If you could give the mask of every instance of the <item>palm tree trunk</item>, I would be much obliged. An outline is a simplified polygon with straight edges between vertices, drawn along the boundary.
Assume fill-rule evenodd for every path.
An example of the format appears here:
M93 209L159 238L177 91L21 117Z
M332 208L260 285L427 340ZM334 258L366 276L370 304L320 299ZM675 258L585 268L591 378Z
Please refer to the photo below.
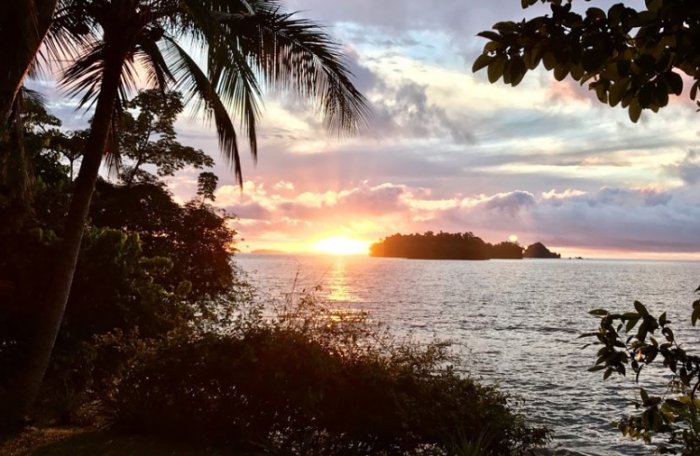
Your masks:
M2 65L0 72L0 124L3 128L7 125L14 102L41 45L50 27L55 9L57 4L57 0L3 0L0 6L0 44L0 61Z
M38 395L63 318L77 264L83 232L100 167L110 133L115 104L118 95L123 57L112 54L104 66L102 82L90 133L86 145L65 225L63 240L57 250L52 281L48 290L44 306L37 322L37 331L28 348L26 367L19 372L16 385L17 390L9 395L10 402L6 401L3 405L9 412L9 425L19 422L26 416Z

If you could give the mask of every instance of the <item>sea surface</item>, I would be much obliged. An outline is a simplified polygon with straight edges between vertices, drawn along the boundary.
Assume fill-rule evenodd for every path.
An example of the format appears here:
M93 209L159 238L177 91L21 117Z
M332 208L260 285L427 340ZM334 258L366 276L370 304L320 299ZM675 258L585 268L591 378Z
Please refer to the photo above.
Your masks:
M240 254L235 259L263 298L281 299L289 294L320 287L319 295L338 307L365 310L400 335L411 334L419 341L434 338L450 340L470 375L497 385L523 400L522 408L534 423L547 426L554 431L553 448L567 449L591 455L648 455L654 449L622 437L611 423L626 413L635 412L630 402L639 396L633 376L603 381L601 373L586 372L595 360L595 348L581 349L585 342L577 337L583 332L595 330L598 321L587 312L598 307L616 311L631 311L635 300L641 301L653 312L667 310L678 340L700 352L700 328L693 329L689 321L695 289L700 285L700 263L671 261L558 260L431 261L359 257L268 255ZM641 376L642 384L651 388L664 382L663 370L652 370Z

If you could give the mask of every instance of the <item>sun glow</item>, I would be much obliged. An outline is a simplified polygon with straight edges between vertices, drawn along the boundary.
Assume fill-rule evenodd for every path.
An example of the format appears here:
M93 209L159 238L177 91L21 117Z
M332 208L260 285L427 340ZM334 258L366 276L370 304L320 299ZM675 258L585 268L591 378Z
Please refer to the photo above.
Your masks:
M508 239L509 241L514 243L518 241L518 236L514 234L511 234Z
M320 240L313 245L313 250L320 253L336 255L351 255L368 254L370 242L349 238L345 236L332 236L334 237L325 238Z

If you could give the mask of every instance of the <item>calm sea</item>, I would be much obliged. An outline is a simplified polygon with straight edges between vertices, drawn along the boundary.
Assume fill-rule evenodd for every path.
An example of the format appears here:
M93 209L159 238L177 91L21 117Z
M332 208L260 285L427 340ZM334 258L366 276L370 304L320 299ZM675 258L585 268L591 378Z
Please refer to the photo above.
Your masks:
M286 293L321 286L320 294L337 306L366 310L400 334L411 333L419 340L431 337L451 340L471 375L495 384L524 400L524 409L535 423L546 425L555 431L553 446L594 455L618 455L649 454L651 449L621 437L611 424L625 412L635 411L630 401L637 397L638 386L632 378L612 378L604 383L600 373L587 373L595 358L595 348L581 349L584 342L576 339L580 333L596 329L596 319L587 313L594 308L630 311L634 300L640 300L653 311L667 310L678 339L700 349L700 329L692 330L689 321L693 292L700 283L700 262L577 260L495 260L484 262L454 261L431 261L349 257L271 255L237 255L236 261L263 296L281 297ZM661 371L651 371L643 378L660 380Z

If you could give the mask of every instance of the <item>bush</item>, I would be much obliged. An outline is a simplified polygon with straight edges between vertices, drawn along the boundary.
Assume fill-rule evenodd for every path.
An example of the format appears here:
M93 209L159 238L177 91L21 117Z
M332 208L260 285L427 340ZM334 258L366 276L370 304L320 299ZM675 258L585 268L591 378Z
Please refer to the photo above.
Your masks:
M333 312L305 298L297 307L282 310L270 321L243 313L227 333L178 331L159 341L128 343L133 355L101 395L110 408L116 425L130 430L186 439L212 446L290 454L405 454L428 448L431 454L453 454L470 442L484 442L484 454L517 454L547 439L547 430L527 426L522 416L510 410L507 397L492 387L483 386L468 378L463 378L453 370L444 344L432 344L425 347L396 341L362 314Z
M649 445L653 439L666 435L667 439L655 440L659 452L692 456L700 454L700 400L697 395L700 388L700 356L691 354L676 338L666 311L657 318L640 302L634 302L634 311L623 313L612 313L604 309L591 310L591 314L601 319L597 331L584 334L580 337L595 337L590 345L599 346L596 363L589 371L602 372L604 381L613 374L625 376L629 371L635 374L636 383L645 368L661 363L671 376L662 396L655 396L640 387L639 401L634 402L638 413L623 417L617 424L623 435L642 440ZM700 319L700 298L693 302L691 322L694 327ZM700 286L695 292L700 292Z

